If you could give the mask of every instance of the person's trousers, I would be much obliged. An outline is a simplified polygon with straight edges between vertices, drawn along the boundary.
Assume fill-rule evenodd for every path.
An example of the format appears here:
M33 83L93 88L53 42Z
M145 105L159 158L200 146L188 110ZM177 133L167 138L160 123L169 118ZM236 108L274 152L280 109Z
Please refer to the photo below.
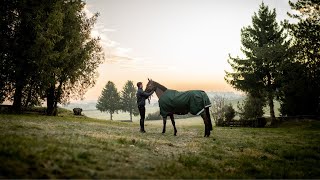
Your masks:
M140 130L143 131L144 131L144 127L145 113L145 106L138 106L139 111L140 115Z

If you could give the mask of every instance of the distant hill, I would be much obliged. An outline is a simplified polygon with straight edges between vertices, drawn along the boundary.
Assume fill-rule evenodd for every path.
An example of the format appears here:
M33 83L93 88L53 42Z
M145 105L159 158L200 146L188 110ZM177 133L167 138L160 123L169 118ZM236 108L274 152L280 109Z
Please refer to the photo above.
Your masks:
M235 103L235 108L238 101L242 101L243 100L245 96L241 94L233 92L220 92L208 91L210 92L206 92L211 100L213 98L216 96L221 96L227 99L228 104L229 102L234 105ZM74 108L82 108L83 110L90 111L97 110L96 107L97 100L82 100L84 101L79 101L70 103L67 105L62 105L62 107L67 109L71 110ZM155 96L157 95L153 95L151 99L150 104L146 100L146 107L158 107L158 98Z
M67 109L72 110L74 108L83 108L81 109L89 111L92 110L96 110L96 105L97 101L95 100L86 100L82 101L69 103L68 105L62 105L62 107Z
M242 99L246 96L244 95L239 93L231 92L221 92L210 91L206 92L208 95L210 99L216 97L214 96L219 96L223 97L227 100L231 100Z

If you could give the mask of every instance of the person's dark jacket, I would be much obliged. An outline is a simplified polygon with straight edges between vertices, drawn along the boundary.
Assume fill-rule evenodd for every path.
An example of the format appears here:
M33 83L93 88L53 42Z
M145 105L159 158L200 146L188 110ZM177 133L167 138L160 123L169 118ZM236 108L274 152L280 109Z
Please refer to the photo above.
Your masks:
M148 93L143 91L143 89L139 88L136 94L137 98L137 102L138 106L145 106L145 101L149 96L153 94L153 92Z

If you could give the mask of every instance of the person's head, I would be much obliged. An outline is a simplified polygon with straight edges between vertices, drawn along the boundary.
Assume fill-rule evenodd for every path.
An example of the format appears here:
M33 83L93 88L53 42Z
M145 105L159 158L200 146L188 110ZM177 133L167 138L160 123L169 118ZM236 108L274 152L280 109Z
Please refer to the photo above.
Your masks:
M142 89L143 87L143 86L142 82L138 82L137 85L137 87Z

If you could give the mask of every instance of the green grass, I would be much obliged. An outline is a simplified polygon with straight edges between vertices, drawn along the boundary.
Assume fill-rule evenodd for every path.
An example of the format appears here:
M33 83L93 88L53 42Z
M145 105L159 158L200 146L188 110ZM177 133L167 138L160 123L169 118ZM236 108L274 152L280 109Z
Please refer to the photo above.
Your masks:
M191 123L183 125L184 120L178 120L177 126L178 130L178 136L174 137L170 120L167 124L167 134L161 135L161 122L147 122L146 134L138 133L138 123L126 123L96 120L85 117L76 117L65 111L61 117L49 117L32 114L26 115L0 115L0 178L320 178L320 122L312 121L286 123L277 128L252 129L248 128L230 128L214 127L211 138L203 138L204 132L204 126Z

